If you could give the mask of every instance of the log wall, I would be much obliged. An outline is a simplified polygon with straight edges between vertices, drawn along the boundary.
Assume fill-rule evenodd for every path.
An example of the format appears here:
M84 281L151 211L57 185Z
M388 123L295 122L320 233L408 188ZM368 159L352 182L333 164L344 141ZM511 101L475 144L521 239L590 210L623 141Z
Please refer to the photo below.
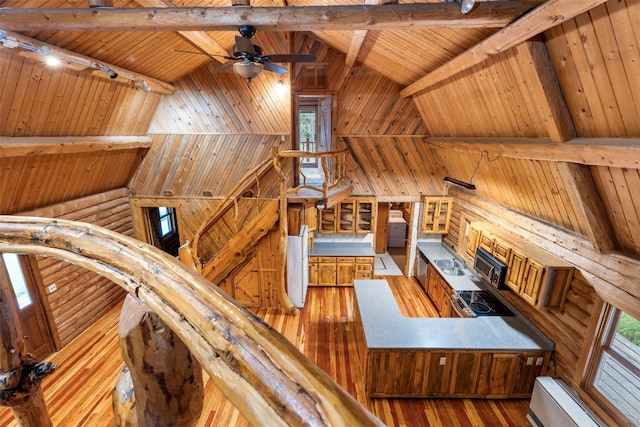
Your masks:
M55 258L38 256L37 261L42 279L42 288L39 293L48 299L48 304L50 309L49 318L53 320L55 340L63 346L67 344L121 301L126 293L123 289L106 278L82 267ZM23 213L21 215L37 216L66 219L85 222L101 226L128 236L133 236L133 230L126 188L119 189ZM57 292L48 294L46 290L48 286L55 283L57 287Z

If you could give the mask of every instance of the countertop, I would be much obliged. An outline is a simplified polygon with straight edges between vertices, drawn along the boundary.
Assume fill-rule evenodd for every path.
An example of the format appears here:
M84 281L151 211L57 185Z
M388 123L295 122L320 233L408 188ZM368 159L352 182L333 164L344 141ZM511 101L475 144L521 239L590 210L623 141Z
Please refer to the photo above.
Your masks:
M365 256L372 257L376 255L370 242L357 242L325 241L321 242L315 241L313 250L310 250L309 256Z
M461 276L454 276L445 274L443 270L433 262L440 259L456 259L464 266L464 262L456 256L439 242L419 242L417 244L418 250L424 254L430 262L429 268L434 268L441 274L454 291L475 290L482 290L487 289L487 285L471 270L465 266L463 270L465 274Z
M554 343L520 316L486 316L475 318L414 318L404 317L400 311L392 292L386 280L355 280L354 284L356 297L368 349L397 349L500 351L516 352L527 351L553 350Z

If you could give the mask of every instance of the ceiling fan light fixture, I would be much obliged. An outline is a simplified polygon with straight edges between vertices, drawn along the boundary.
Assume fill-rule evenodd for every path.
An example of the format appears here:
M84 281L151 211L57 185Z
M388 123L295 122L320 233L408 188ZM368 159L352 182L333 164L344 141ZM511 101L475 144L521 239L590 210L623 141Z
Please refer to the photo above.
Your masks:
M235 73L239 76L250 81L254 78L261 74L265 66L261 63L253 62L244 62L237 62L233 64L233 68Z

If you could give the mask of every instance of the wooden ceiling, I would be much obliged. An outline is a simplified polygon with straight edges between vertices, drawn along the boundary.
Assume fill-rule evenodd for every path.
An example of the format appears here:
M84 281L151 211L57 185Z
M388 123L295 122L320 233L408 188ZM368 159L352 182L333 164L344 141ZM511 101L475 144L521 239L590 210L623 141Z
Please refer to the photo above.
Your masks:
M336 136L354 155L353 173L360 192L386 195L440 192L445 173L467 181L472 176L480 196L577 233L593 235L594 223L580 206L583 200L598 200L613 234L613 243L599 243L640 255L640 202L631 190L638 182L638 139L640 135L640 40L640 2L633 0L570 0L481 2L474 13L504 3L521 12L539 7L516 21L517 14L500 24L486 13L481 20L466 20L455 5L433 0L439 25L420 27L428 21L389 12L373 21L359 1L323 1L321 8L348 6L358 9L321 20L311 9L319 1L294 0L286 3L288 7L307 6L294 25L289 15L282 15L282 27L295 33L274 31L272 16L253 40L269 53L312 52L329 65L330 89L339 96ZM41 55L0 45L0 135L7 137L116 136L211 134L209 146L198 147L197 137L184 138L208 156L229 141L255 142L253 153L265 153L264 141L276 141L290 129L290 105L268 93L277 78L265 72L250 88L237 82L232 73L214 73L219 63L206 56L180 53L174 50L229 52L237 32L229 22L215 23L214 12L231 10L229 2L114 1L115 9L87 10L85 1L36 0L5 0L0 11L0 28L75 55L111 65L136 77L158 82L146 93L135 80L106 78L105 72L72 65L60 73L43 65ZM129 181L141 152L134 148L122 168L103 166L103 170L122 175L117 179L93 175L93 179L110 183L106 186L86 180L77 188L46 199L50 203ZM204 11L198 29L175 9L160 6L219 8ZM109 30L113 17L126 11L140 13L117 30ZM160 183L152 176L134 188L177 189L177 183ZM132 26L160 25L169 19L185 28L139 31ZM184 194L199 194L215 181L212 174ZM65 151L68 162L62 168L81 168L86 161ZM255 0L251 5L264 8L283 7L284 1ZM4 172L18 164L11 154L0 152ZM32 185L27 171L10 180L17 186ZM79 21L93 23L100 31L73 28ZM183 140L174 136L156 136L154 144ZM116 163L116 156L98 151L98 157ZM9 202L1 206L4 212L21 210ZM331 26L351 17L354 25ZM415 7L402 1L385 7ZM575 149L562 150L558 147L572 143ZM152 153L172 152L157 146ZM233 19L258 19L256 14ZM568 164L586 165L574 171ZM266 135L257 139L242 135ZM598 151L600 161L589 153ZM61 172L51 171L49 180Z

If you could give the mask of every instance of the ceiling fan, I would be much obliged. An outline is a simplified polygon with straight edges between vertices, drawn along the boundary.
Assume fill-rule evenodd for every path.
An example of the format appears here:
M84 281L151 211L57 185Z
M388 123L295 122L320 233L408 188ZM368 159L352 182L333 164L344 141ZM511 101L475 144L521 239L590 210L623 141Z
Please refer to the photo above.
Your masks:
M213 71L218 72L233 67L235 73L249 82L260 74L264 70L280 74L288 72L287 68L274 64L274 62L314 62L316 59L314 54L282 54L264 55L260 46L252 44L251 39L256 35L256 28L249 25L241 25L239 28L240 35L235 36L236 44L232 48L233 56L226 56L210 54L202 52L197 52L178 50L174 51L186 53L201 54L213 57L222 57L231 61L217 68Z

